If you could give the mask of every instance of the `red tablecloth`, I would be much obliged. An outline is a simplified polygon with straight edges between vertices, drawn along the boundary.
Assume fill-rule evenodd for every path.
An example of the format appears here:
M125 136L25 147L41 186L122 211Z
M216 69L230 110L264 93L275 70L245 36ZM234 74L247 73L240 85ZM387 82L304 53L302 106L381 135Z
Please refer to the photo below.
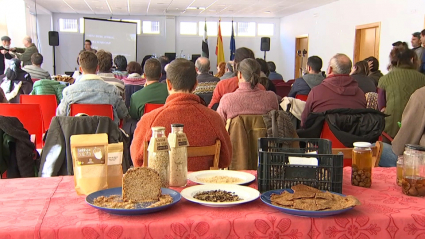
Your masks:
M85 197L76 195L72 176L62 177L0 180L0 238L12 239L17 238L84 238L91 239L100 238L111 239L150 238L173 239L177 238L194 239L201 238L216 239L220 238L233 239L286 238L290 239L309 238L357 238L361 239L372 238L425 238L425 199L405 196L395 182L395 168L375 168L373 174L373 184L371 189L350 186L350 168L345 168L344 173L344 184L343 193L354 195L360 199L362 205L342 215L325 218L309 218L287 215L264 204L259 199L251 203L230 208L211 208L192 203L183 199L169 210L157 213L138 216L120 216L107 214L93 208L85 203Z

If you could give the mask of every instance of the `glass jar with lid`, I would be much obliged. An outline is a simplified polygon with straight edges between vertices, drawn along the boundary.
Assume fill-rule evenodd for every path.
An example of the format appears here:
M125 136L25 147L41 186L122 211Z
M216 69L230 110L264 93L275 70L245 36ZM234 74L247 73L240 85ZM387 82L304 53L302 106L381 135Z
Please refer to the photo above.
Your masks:
M397 165L396 163L397 169L397 173L396 182L398 186L402 186L403 172L403 167L404 157L405 156L401 155L399 157L398 155Z
M412 196L418 196L422 197L425 196L425 147L420 146L416 145L411 145L409 144L405 146L404 156L403 154L404 162L403 167L402 192L407 195Z
M169 185L169 147L167 138L165 135L165 127L152 127L152 136L148 148L148 167L153 169L159 174L162 183L162 187L167 188Z
M352 154L352 172L351 181L352 185L357 186L363 187L370 188L372 184L372 170L373 164L372 155L371 144L367 142L356 142L353 144L354 148Z
M172 124L171 127L172 131L168 136L168 140L170 147L170 186L181 187L186 186L187 180L187 170L188 172L187 163L188 157L187 152L187 148L189 145L186 135L183 131L184 124Z

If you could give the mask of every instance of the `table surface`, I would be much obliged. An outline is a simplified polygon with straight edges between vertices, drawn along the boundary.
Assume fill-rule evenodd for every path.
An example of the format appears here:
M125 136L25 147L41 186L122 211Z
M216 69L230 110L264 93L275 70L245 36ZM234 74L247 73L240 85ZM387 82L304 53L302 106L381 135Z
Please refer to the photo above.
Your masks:
M262 203L260 199L250 203L229 208L212 208L199 205L183 199L168 210L152 214L136 216L121 216L104 213L86 204L84 196L79 196L75 193L73 176L45 178L6 179L0 181L0 238L12 239L17 238L85 238L89 239L102 238L113 239L150 238L173 239L177 238L194 239L200 238L215 239L237 239L284 238L290 239L313 238L362 238L425 238L425 198L408 197L401 193L401 188L395 184L396 168L375 168L373 172L373 186L369 189L351 186L350 181L351 168L344 168L343 194L356 196L363 204L344 214L332 217L320 218L295 217L281 212Z

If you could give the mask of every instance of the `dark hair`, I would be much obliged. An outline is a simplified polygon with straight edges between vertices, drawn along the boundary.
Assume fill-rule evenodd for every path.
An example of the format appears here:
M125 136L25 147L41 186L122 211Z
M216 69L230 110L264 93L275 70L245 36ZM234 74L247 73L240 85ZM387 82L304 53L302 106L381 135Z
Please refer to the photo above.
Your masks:
M32 64L37 65L41 65L43 62L43 56L39 53L34 53L33 55L32 53L31 60Z
M234 72L235 72L239 71L238 66L239 63L243 61L243 60L248 58L255 59L255 56L252 50L248 48L244 47L240 48L239 48L235 51L234 66Z
M158 60L154 58L150 58L145 62L144 71L145 76L149 81L153 81L153 80L157 81L160 79L161 75L161 64Z
M96 55L98 59L99 68L99 72L104 73L110 72L113 64L112 63L112 54L103 50L99 50L96 54Z
M316 73L320 73L323 65L322 59L320 57L316 56L310 56L307 61L307 65L311 67L312 70Z
M142 70L141 66L138 62L132 61L127 65L126 71L127 69L128 74L134 74L132 73L142 74Z
M269 61L268 63L267 61L268 67L269 65L270 72L275 72L276 70L276 66L274 62L273 61Z
M260 80L261 67L259 63L254 59L248 58L243 60L243 61L239 63L239 72L241 72L242 76L245 80L245 81L250 83L251 84L251 88L254 89L259 82Z
M256 58L256 61L260 64L261 70L267 77L270 75L270 70L268 65L266 61L260 58Z
M144 69L143 71L145 64L148 59L152 58L152 55L146 55L143 59L141 64L142 70L143 73Z
M89 44L92 45L92 44L91 40L86 39L85 42L91 43Z
M166 74L165 67L168 63L169 65L169 61L167 59L169 58L162 57L160 59L159 57L160 64L161 62L161 71L164 76Z
M393 49L390 54L390 65L394 67L397 67L409 69L417 69L418 67L418 59L416 54L414 51L407 48L403 46L398 46ZM412 61L413 58L413 63Z
M125 56L121 55L117 55L114 59L114 63L117 68L117 70L121 71L125 71L127 67L127 60Z
M234 72L233 64L229 62L227 64L226 62L226 67L230 72Z
M425 36L425 29L421 31L421 35L424 36Z
M82 68L85 73L92 73L92 74L96 73L96 71L98 64L98 59L96 55L92 52L88 51L83 51L79 56L79 60L81 68Z
M378 59L372 56L369 57L363 60L367 62L372 62L373 66L372 65L372 69L370 69L371 72L375 72L379 70L379 63Z
M412 36L417 38L420 39L421 37L421 33L419 32L414 32L412 35Z
M355 62L354 68L355 66L355 72L352 74L365 75L369 75L369 66L367 61L360 61L356 63Z
M192 92L197 81L197 74L194 63L188 60L182 58L178 58L169 64L167 70L167 78L170 82L174 90L181 91L188 91Z

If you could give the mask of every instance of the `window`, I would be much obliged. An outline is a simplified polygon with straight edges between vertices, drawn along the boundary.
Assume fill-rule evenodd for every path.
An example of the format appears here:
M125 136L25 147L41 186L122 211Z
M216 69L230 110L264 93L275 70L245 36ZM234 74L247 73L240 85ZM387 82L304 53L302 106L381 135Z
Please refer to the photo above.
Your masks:
M78 32L78 28L77 19L59 19L59 27L61 32Z
M221 30L222 36L226 36L230 37L232 32L232 23L230 22L221 22L220 27L221 25ZM234 34L236 35L237 31L236 33L236 22L233 22Z
M80 26L79 24L80 33L84 33L84 18L80 18L79 20Z
M255 36L255 32L256 24L255 22L238 22L238 36Z
M218 22L207 22L207 32L208 36L217 36L218 32ZM201 22L199 22L199 36L203 36L204 33L205 21Z
M195 22L180 22L180 34L183 35L197 35L197 23Z
M160 34L160 29L159 25L160 25L158 21L143 21L142 28L143 34Z
M261 36L273 36L274 34L274 24L270 24L260 23L258 25L258 35Z

